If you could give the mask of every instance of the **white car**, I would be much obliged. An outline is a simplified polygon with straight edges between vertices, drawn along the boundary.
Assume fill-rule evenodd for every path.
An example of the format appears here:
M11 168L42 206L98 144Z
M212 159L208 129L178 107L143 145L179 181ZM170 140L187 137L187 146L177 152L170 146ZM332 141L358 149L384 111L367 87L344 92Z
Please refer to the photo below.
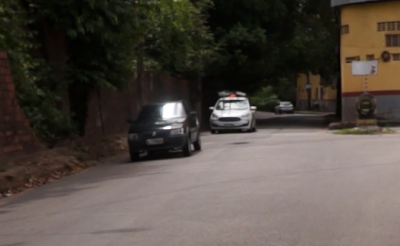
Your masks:
M293 114L294 112L294 107L292 103L291 102L287 102L283 101L284 102L279 102L279 103L275 108L275 114L289 113Z
M253 132L256 131L256 122L255 115L256 107L251 107L248 98L245 96L246 94L238 92L232 93L227 96L225 91L224 93L220 93L220 96L223 95L225 96L221 98L216 103L215 107L209 107L212 112L210 119L210 123L211 133L219 132L225 130L237 130Z

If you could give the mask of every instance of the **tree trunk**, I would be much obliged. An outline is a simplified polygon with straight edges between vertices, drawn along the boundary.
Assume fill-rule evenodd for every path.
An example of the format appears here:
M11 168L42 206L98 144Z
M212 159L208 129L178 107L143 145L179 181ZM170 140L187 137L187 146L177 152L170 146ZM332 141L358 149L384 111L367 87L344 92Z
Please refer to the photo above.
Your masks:
M139 43L137 48L138 54L137 62L136 67L136 79L135 79L137 103L137 113L143 105L143 97L142 78L144 70L144 66L143 62L144 58L144 53L143 49L144 41L140 42L142 43Z
M340 30L341 22L341 14L339 9L335 10L336 22L338 23L337 34L338 38L337 61L337 69L338 73L336 89L337 90L336 103L336 116L341 119L342 115L342 86L341 67L341 28Z

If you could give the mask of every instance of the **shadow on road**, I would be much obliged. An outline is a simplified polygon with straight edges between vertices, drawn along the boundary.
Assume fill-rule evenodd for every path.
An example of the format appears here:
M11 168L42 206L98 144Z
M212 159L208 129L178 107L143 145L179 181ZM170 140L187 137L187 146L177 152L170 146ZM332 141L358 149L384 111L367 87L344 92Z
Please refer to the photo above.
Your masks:
M128 155L118 157L113 159L107 163L96 168L86 170L78 174L64 178L56 182L24 192L18 199L12 199L4 205L0 205L0 209L6 207L9 209L7 210L0 211L0 215L11 212L12 210L20 205L39 200L66 197L72 194L86 191L87 190L99 188L99 183L106 181L148 176L167 174L168 172L158 170L166 160L181 160L181 161L168 163L168 166L179 165L184 161L190 162L190 157L183 157L181 152L175 152L171 153L167 153L150 156L144 156L137 162L130 162ZM192 156L196 155L201 152L193 152Z

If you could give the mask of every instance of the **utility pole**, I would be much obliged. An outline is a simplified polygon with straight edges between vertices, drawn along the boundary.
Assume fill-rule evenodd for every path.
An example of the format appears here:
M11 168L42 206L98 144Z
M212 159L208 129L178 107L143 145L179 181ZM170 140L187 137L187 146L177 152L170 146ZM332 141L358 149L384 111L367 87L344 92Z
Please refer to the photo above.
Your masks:
M311 110L311 97L312 87L310 83L310 78L309 73L307 70L306 76L307 80L306 83L307 99L307 106L308 110Z

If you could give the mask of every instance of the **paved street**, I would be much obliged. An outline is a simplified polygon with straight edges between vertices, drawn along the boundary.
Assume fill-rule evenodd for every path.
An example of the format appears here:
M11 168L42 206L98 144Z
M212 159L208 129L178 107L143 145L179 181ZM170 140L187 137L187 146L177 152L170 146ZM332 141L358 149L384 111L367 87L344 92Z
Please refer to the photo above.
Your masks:
M304 115L274 116L262 115L257 133L238 133L213 135L205 133L203 137L203 151L190 158L173 157L165 159L148 160L138 163L128 163L125 155L119 161L91 169L79 174L11 198L7 204L0 206L0 246L162 246L245 246L400 246L400 144L399 135L377 136L341 136L329 134L324 128L324 119L319 116Z

